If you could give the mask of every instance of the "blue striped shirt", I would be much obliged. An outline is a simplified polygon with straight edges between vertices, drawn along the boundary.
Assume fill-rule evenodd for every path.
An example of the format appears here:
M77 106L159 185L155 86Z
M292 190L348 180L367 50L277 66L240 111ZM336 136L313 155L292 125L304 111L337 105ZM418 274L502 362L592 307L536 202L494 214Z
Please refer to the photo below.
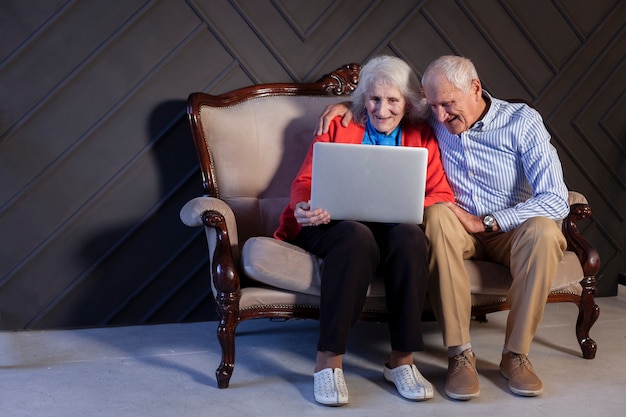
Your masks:
M539 113L525 104L510 103L494 98L485 93L491 101L488 112L468 130L458 135L451 134L431 113L430 123L434 130L439 143L443 165L456 199L456 203L465 210L477 216L492 214L503 231L510 231L529 218L541 216L557 220L563 219L569 211L567 187L564 183L562 168L556 150L550 143L550 136Z

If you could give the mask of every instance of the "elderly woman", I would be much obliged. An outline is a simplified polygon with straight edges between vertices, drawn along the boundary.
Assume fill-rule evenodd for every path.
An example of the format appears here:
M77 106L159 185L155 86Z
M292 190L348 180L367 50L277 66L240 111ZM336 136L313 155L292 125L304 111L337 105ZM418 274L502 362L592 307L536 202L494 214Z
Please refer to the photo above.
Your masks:
M314 394L317 402L328 405L342 405L348 403L348 392L342 369L342 356L345 352L350 328L357 320L363 309L369 284L377 273L384 277L391 344L390 358L383 368L384 378L393 383L403 397L413 400L425 400L433 397L433 387L419 372L413 361L413 352L423 350L421 317L428 284L428 240L419 224L395 224L332 220L328 212L322 209L311 210L309 204L311 187L312 145L291 187L290 203L284 210L275 237L295 244L323 259L321 282L320 329L314 375ZM352 96L355 118L346 129L342 127L340 117L333 120L328 133L316 136L313 142L330 142L392 146L426 147L429 152L426 186L425 206L455 200L442 168L438 146L431 128L424 121L428 111L420 91L419 81L407 63L397 57L381 56L371 60L361 69L359 85Z

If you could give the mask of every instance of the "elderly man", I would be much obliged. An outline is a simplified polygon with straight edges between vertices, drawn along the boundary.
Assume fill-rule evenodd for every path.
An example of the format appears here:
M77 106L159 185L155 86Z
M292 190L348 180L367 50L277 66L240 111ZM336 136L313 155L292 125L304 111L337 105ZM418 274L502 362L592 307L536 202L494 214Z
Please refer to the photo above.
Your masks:
M431 63L425 71L422 82L426 99L431 108L430 122L438 139L443 165L457 202L437 204L426 209L424 225L431 249L429 264L431 279L429 292L432 305L442 329L444 343L448 348L449 361L445 390L450 399L467 400L478 396L480 392L475 355L470 344L471 296L469 278L463 259L483 259L503 264L510 268L513 280L508 296L510 311L508 316L500 369L513 393L524 396L535 396L542 393L543 387L528 358L531 343L542 318L551 283L566 246L565 239L555 221L564 218L568 212L567 189L564 183L561 164L540 115L527 105L510 103L494 98L484 91L474 65L466 58L455 56L443 56ZM322 117L318 130L323 130L333 117L347 112L346 106L337 105L328 108ZM348 113L343 122L351 118Z

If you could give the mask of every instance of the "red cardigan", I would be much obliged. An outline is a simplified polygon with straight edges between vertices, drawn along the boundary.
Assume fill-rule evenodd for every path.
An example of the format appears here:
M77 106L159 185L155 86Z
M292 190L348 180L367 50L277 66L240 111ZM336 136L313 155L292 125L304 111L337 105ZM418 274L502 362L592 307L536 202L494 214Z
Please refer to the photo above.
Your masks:
M341 126L341 116L333 120L327 133L316 137L310 147L303 163L291 186L290 202L281 215L279 226L274 233L275 238L285 241L292 241L300 231L301 225L297 223L294 214L295 205L300 201L310 201L313 144L317 142L332 142L358 144L362 143L365 131L365 127L353 122L346 128ZM428 161L425 196L425 207L444 201L454 202L454 197L444 172L441 161L439 148L434 134L430 126L426 122L415 125L404 123L402 127L402 146L424 147L428 149Z

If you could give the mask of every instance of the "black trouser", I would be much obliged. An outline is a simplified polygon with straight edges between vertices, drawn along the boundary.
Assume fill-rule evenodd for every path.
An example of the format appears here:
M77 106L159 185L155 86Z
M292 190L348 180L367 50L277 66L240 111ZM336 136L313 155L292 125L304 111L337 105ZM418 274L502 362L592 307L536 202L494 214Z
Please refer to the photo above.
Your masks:
M392 349L405 352L423 350L421 319L428 283L428 241L420 226L409 224L364 223L352 221L334 221L327 225L304 227L297 237L295 243L322 259L321 284L320 334L317 351L329 351L339 354L345 353L350 328L357 320L363 309L369 284L377 273L384 277L386 302L389 315L389 329Z

